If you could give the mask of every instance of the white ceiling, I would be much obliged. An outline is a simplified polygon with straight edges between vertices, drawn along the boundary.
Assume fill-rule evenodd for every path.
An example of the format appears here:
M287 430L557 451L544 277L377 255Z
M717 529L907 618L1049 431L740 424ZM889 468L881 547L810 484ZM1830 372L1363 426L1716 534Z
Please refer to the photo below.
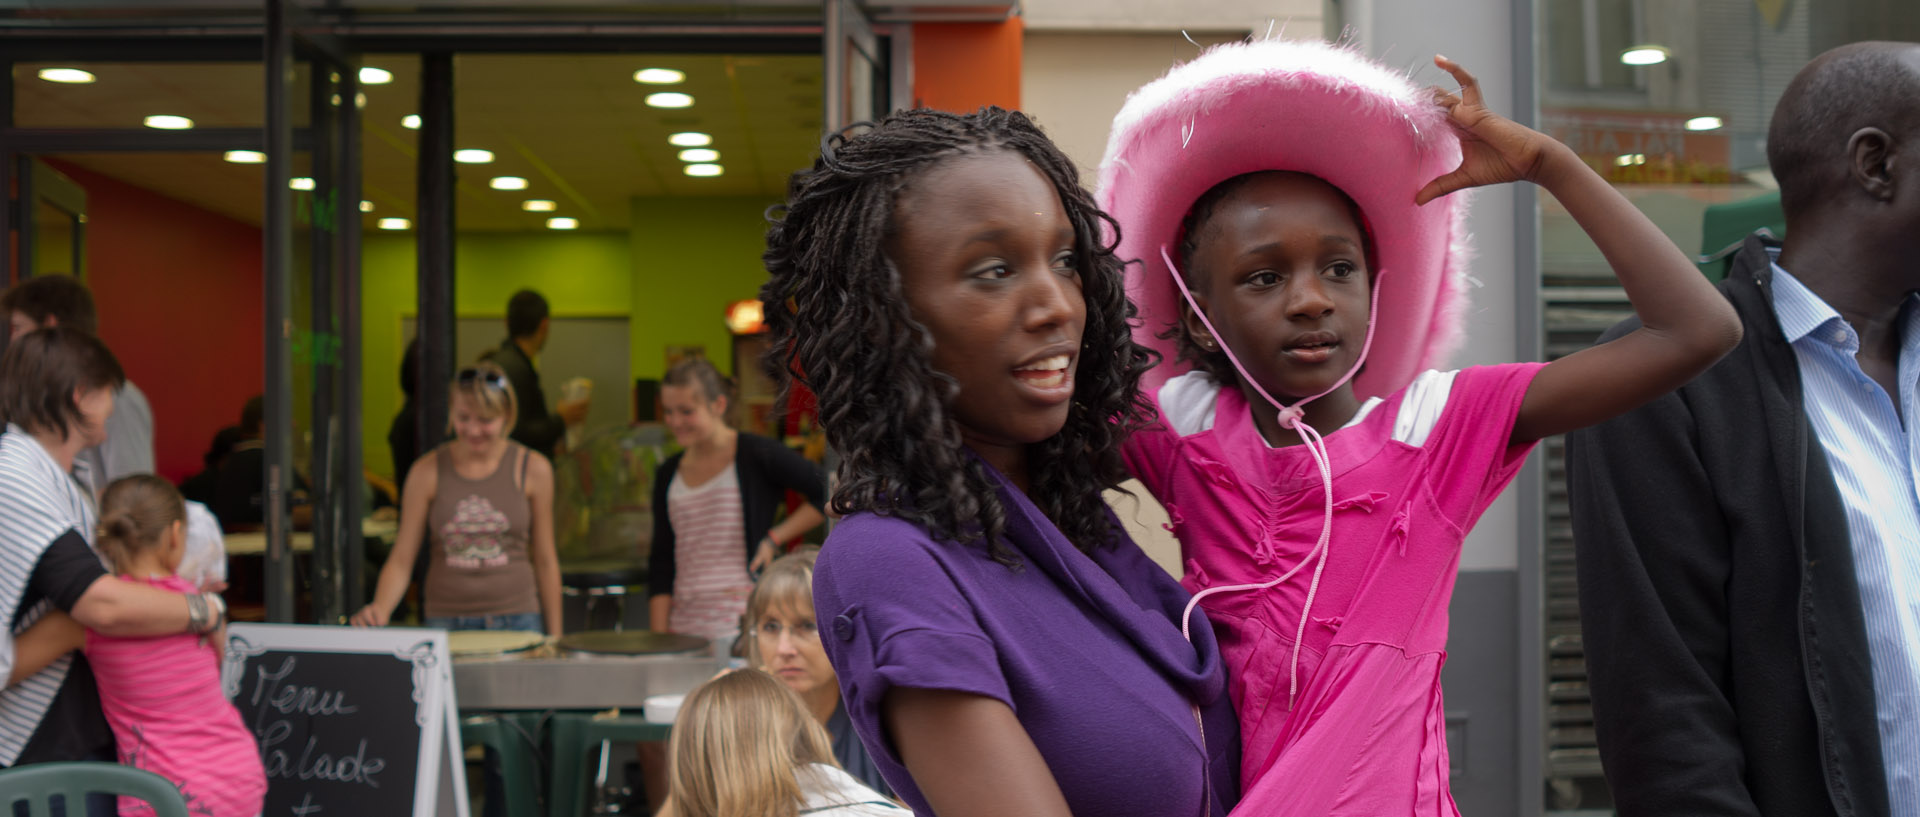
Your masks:
M815 56L622 54L618 55L463 55L455 58L455 147L489 149L497 158L489 165L460 165L456 223L461 231L544 230L548 216L577 217L582 229L626 230L633 196L759 196L774 200L783 194L788 174L811 162L818 148L821 107L821 60ZM60 63L95 73L92 85L61 85L37 79L38 64L15 64L15 122L20 127L77 128L138 128L147 114L190 116L199 127L260 127L263 123L264 74L259 64ZM378 217L414 217L417 132L401 127L401 117L418 111L418 57L372 54L362 64L391 71L392 83L363 88L363 197L374 204L363 225L371 231ZM249 223L261 221L263 166L227 163L218 154L58 153L79 165ZM667 135L688 129L711 133L726 173L714 178L687 177ZM684 84L648 87L632 80L635 71L650 66L685 71ZM660 89L689 93L697 100L689 109L648 108L643 97ZM527 191L489 190L488 179L502 174L527 178ZM524 213L519 203L532 197L557 201L555 213ZM304 93L296 103L296 126L306 125ZM295 157L296 173L308 167L305 155Z

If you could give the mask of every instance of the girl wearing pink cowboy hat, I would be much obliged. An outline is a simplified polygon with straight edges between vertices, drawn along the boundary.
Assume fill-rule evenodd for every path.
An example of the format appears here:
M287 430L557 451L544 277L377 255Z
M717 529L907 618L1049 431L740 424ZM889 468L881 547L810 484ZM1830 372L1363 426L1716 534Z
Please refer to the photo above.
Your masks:
M1457 814L1449 791L1440 678L1447 632L1446 613L1463 538L1539 439L1609 419L1685 383L1738 343L1740 328L1729 306L1664 235L1564 145L1486 110L1474 77L1443 56L1435 62L1461 84L1458 92L1428 91L1342 47L1270 40L1217 47L1134 93L1118 116L1101 169L1101 202L1121 225L1120 256L1144 261L1130 269L1129 291L1142 313L1135 338L1167 355L1148 381L1162 421L1125 444L1129 467L1165 505L1185 554L1186 584L1215 627L1242 729L1242 813L1270 815ZM1458 336L1466 256L1461 189L1525 179L1551 191L1603 251L1644 322L1635 333L1548 364L1522 363L1437 372Z

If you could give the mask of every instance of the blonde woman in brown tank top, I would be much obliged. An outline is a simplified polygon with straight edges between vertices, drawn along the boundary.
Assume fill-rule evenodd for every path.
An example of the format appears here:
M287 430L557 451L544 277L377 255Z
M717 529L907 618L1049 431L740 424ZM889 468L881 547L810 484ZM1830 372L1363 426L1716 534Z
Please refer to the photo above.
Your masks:
M451 387L450 415L453 439L422 456L405 477L399 535L380 576L373 600L352 617L354 626L384 626L405 593L424 544L429 560L424 602L426 626L450 629L530 630L557 637L561 634L561 591L552 517L553 473L549 460L507 438L515 419L515 396L503 370L488 361L460 371Z

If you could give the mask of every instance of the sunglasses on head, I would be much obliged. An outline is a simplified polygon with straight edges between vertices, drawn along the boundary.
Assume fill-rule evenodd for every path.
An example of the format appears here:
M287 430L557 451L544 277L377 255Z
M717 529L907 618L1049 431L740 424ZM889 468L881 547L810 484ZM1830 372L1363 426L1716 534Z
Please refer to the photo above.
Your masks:
M504 389L507 382L505 376L500 372L480 369L476 367L468 367L459 371L456 376L456 382L461 385L469 385L477 381L481 382L488 386Z

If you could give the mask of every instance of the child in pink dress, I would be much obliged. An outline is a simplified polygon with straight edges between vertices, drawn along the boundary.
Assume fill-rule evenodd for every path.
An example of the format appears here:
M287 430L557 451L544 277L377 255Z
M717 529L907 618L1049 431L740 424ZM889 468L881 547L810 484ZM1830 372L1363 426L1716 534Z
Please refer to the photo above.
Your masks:
M102 708L114 733L121 763L154 772L174 782L187 801L189 813L211 817L253 817L261 812L267 786L258 746L220 685L217 639L210 641L188 634L145 638L107 637L89 631L85 649L97 682ZM185 506L178 491L164 480L149 474L116 479L103 495L97 544L120 578L183 593L200 592L175 572L185 552ZM118 812L124 817L155 813L143 801L122 797Z
M1101 202L1120 224L1120 257L1139 258L1128 287L1142 314L1135 339L1164 351L1168 362L1147 377L1162 422L1127 443L1129 468L1165 505L1186 557L1186 584L1215 626L1242 729L1242 813L1265 815L1457 815L1450 792L1440 683L1450 598L1463 538L1540 438L1605 420L1681 385L1733 347L1741 332L1732 310L1668 239L1565 146L1486 110L1473 77L1445 57L1435 62L1461 84L1457 92L1419 90L1401 76L1338 46L1270 40L1218 47L1134 93L1119 115L1101 170ZM1639 332L1546 365L1526 363L1433 372L1457 338L1465 255L1461 188L1531 180L1553 192L1603 251L1646 324Z

